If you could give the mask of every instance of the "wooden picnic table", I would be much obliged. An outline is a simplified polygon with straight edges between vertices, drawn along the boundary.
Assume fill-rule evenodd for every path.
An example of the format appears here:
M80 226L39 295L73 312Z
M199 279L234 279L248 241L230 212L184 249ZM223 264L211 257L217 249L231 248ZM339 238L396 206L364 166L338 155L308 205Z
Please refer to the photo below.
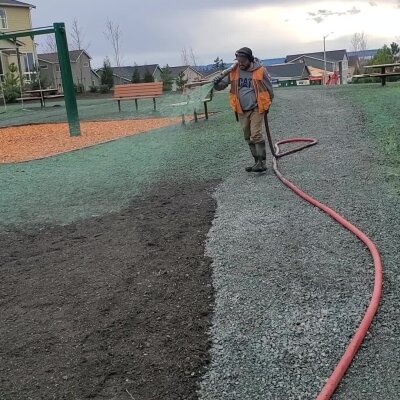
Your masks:
M373 77L377 77L381 78L382 86L385 86L386 82L386 78L392 76L400 76L400 71L395 72L387 71L388 68L400 67L400 63L389 63L385 64L370 65L363 67L366 69L376 68L380 68L380 73L376 73L372 72L367 74L364 74L364 76Z
M25 90L27 91L23 92L34 98L40 98L41 104L44 108L46 99L59 98L64 97L64 95L58 93L58 89L56 88L49 88L47 89ZM30 98L29 97L24 99L26 100Z

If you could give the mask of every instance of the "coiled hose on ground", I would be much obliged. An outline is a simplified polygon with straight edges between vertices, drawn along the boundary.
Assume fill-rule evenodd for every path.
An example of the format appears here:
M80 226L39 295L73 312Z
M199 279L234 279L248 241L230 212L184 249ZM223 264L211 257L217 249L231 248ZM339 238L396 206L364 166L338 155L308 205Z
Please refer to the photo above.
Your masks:
M317 400L329 400L335 391L350 365L365 337L372 321L377 311L381 296L382 286L382 262L378 251L374 243L360 230L336 212L324 204L321 203L303 191L283 176L278 169L278 159L282 157L304 149L317 144L316 140L308 138L291 138L280 141L273 145L268 123L267 113L265 113L265 125L268 141L273 158L273 168L275 173L282 182L298 195L305 200L326 213L345 228L357 236L368 248L373 258L375 269L375 278L374 287L370 303L358 327L340 360L317 397ZM279 146L284 144L298 142L306 144L289 151L281 152Z

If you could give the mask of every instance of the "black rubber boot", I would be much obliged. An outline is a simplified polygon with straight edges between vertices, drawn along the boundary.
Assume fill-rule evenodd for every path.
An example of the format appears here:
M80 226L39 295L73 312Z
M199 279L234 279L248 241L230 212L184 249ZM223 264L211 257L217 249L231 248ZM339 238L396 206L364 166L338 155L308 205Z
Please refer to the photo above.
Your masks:
M253 166L246 167L245 170L248 172L252 172L253 167L256 165L257 161L256 145L253 143L249 143L249 147L252 155L254 158L254 162Z
M265 160L266 158L265 142L259 142L261 143L256 143L255 147L256 147L257 162L256 163L252 168L252 172L262 172L266 170Z

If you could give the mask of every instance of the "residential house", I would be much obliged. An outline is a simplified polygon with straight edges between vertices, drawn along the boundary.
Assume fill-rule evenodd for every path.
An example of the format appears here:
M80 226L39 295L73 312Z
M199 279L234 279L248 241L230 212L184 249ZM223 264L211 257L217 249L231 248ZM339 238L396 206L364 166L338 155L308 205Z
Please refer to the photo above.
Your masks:
M214 65L212 68L206 67L207 68L199 67L194 67L195 70L202 75L201 81L205 82L206 81L211 81L216 77L220 75L222 71L221 69L217 69ZM228 68L233 64L225 64L225 67Z
M99 77L91 68L91 58L85 50L73 50L69 52L73 81L76 86L82 85L85 91L89 90L90 86L97 86L99 83ZM38 59L41 77L53 87L58 88L62 91L62 82L59 61L57 53L46 53L37 55Z
M286 63L293 63L304 62L304 56L306 56L308 61L308 66L316 68L321 69L321 61L323 66L326 60L327 65L326 67L328 71L328 64L334 65L335 69L332 74L339 76L339 83L343 84L347 83L348 71L348 58L347 51L343 49L344 50L338 50L322 52L308 53L299 54L293 55L288 55L285 60ZM326 73L326 82L329 78L329 75Z
M326 60L311 56L303 55L289 62L289 64L303 64L307 66L310 73L309 80L314 83L318 84L322 84L325 75L325 82L328 82L330 77L334 75L337 76L339 69L339 64L334 61L326 59Z
M203 75L194 68L190 66L177 66L173 67L169 67L173 81L172 87L172 91L176 91L177 90L177 86L176 82L178 78L178 77L182 72L183 76L183 79L187 81L187 83L192 83L201 81L203 77Z
M267 66L266 69L270 76L273 86L290 86L305 85L309 84L310 72L308 66L303 63L282 63L284 64L279 64Z
M128 66L116 67L112 67L114 81L114 85L127 84L132 83L133 74L135 67L137 67L139 74L141 80L143 80L147 70L153 77L154 81L158 82L162 80L161 75L162 71L158 64L150 64L152 65ZM101 76L103 68L98 68L100 69L96 69L97 74Z
M34 66L36 63L36 52L34 40L29 36L20 38L16 41L10 40L0 40L0 75L2 76L7 72L9 64L13 63L18 67L25 82L29 82L32 78L34 71ZM24 2L13 0L0 0L0 32L6 33L14 31L24 30L28 30L32 29L31 15L31 11L35 6Z

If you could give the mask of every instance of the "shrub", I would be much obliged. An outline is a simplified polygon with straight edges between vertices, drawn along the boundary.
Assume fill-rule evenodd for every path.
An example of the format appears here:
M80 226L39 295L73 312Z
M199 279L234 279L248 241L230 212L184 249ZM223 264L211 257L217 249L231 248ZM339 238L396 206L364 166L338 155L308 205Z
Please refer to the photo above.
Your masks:
M99 89L100 93L108 93L110 92L110 88L109 85L105 84L101 85L100 85Z
M21 96L21 92L19 87L14 87L16 86L12 87L4 87L4 96L6 103L15 103L17 98L18 98Z
M89 89L91 93L97 93L98 91L98 87L96 86L90 86Z
M74 84L74 87L75 93L79 93L81 94L85 92L85 89L83 84Z

